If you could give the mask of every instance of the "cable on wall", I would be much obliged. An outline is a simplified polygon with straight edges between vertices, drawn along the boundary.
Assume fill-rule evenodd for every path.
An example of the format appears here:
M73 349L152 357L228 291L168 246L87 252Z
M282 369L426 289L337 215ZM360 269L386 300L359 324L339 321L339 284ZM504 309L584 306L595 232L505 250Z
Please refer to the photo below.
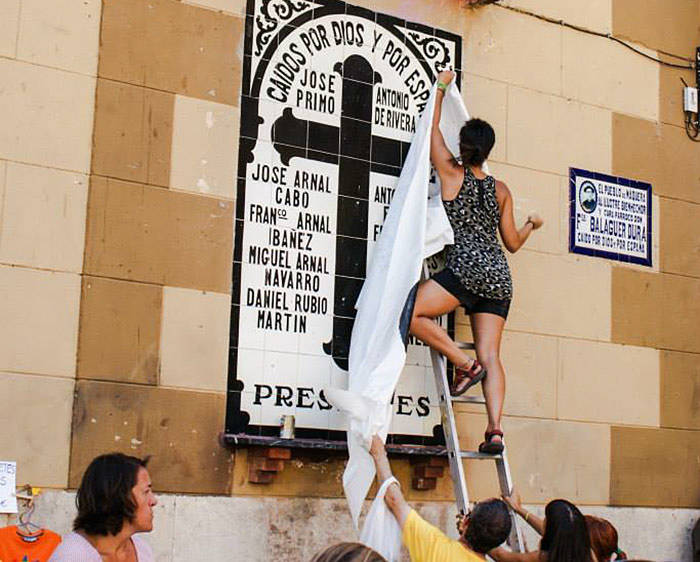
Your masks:
M688 62L689 64L685 65L677 64L661 60L644 52L623 40L609 33L604 33L566 22L562 20L546 16L521 8L495 3L496 6L524 15L530 16L543 21L595 36L609 39L648 59L668 67L685 70L695 70L692 59L687 58L660 51L664 55Z

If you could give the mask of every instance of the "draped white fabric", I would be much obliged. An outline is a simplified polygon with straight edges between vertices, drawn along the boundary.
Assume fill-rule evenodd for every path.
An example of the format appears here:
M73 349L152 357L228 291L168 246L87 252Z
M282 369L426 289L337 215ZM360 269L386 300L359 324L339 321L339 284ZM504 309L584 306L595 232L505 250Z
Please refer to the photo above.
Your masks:
M384 441L389 428L392 413L390 401L405 363L406 353L399 329L400 318L410 292L420 278L423 260L453 242L453 234L442 204L439 185L429 189L430 165L430 140L436 90L434 85L427 105L419 121L387 215L368 268L366 279L356 305L357 313L352 333L349 357L349 390L327 389L325 394L331 403L347 414L349 423L348 436L349 459L343 478L344 490L356 530L362 505L375 475L374 464L368 451L372 435L377 433ZM440 129L452 153L458 155L459 131L469 117L454 81L448 88L443 100ZM377 498L364 525L382 525L391 517L382 499ZM397 533L398 525L386 528L387 533ZM364 532L361 536L370 537L377 534ZM379 550L381 545L368 544ZM392 553L382 552L386 557Z
M402 542L401 529L396 519L386 506L384 498L388 488L392 483L400 484L394 476L384 481L379 489L367 515L359 540L363 543L380 553L390 562L400 559Z

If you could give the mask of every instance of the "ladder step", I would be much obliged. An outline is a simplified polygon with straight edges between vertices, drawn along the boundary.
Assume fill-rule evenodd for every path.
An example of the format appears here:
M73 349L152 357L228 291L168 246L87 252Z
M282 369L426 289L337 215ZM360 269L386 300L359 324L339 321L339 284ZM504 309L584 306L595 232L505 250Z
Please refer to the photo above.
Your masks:
M479 404L486 404L485 399L481 396L465 396L451 396L452 402L468 403Z
M489 460L497 460L502 459L502 454L491 454L483 453L476 451L460 451L458 455L462 458L470 459Z

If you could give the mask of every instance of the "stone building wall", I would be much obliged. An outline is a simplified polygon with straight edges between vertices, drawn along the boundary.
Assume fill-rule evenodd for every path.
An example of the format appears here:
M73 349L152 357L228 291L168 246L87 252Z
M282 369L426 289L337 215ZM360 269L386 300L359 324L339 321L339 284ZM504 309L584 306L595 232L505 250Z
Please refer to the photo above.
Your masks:
M151 470L156 488L162 493L276 497L327 498L341 498L342 458L297 453L270 486L248 483L247 450L227 451L218 444L225 416L241 80L246 6L243 0L52 0L0 0L0 421L0 459L18 460L18 482L59 490L75 488L87 463L98 453L114 450L153 456ZM658 508L700 508L697 452L700 447L700 230L700 149L684 135L679 76L692 84L693 72L664 67L611 41L551 23L508 8L519 8L622 38L646 54L679 63L700 45L699 0L593 0L512 0L471 10L456 0L361 0L352 3L462 35L463 95L472 114L490 120L498 134L490 169L512 188L518 221L536 208L547 222L517 255L510 256L516 292L502 346L508 386L505 423L514 477L526 501L539 505L558 495L587 506L645 506L652 511L621 510L630 518L672 513ZM568 253L568 170L570 166L647 181L654 186L654 267L647 269ZM461 407L459 421L466 447L479 444L485 421L478 408ZM491 466L467 466L473 498L495 494L496 482ZM443 478L435 491L409 491L409 498L443 511L451 497L450 482ZM397 460L395 470L409 490L409 463ZM192 505L226 505L225 499L206 497ZM458 334L469 334L466 318L458 316Z

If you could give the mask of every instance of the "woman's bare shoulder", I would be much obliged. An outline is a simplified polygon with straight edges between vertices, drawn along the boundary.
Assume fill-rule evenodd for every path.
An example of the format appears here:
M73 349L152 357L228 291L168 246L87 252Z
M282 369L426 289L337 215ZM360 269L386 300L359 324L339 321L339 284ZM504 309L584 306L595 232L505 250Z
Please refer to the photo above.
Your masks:
M506 200L511 197L511 193L507 185L502 181L494 178L495 182L495 186L496 196L499 202L502 202Z
M507 185L502 181L494 177L496 190L497 192L501 192L504 194L510 194L510 191Z

